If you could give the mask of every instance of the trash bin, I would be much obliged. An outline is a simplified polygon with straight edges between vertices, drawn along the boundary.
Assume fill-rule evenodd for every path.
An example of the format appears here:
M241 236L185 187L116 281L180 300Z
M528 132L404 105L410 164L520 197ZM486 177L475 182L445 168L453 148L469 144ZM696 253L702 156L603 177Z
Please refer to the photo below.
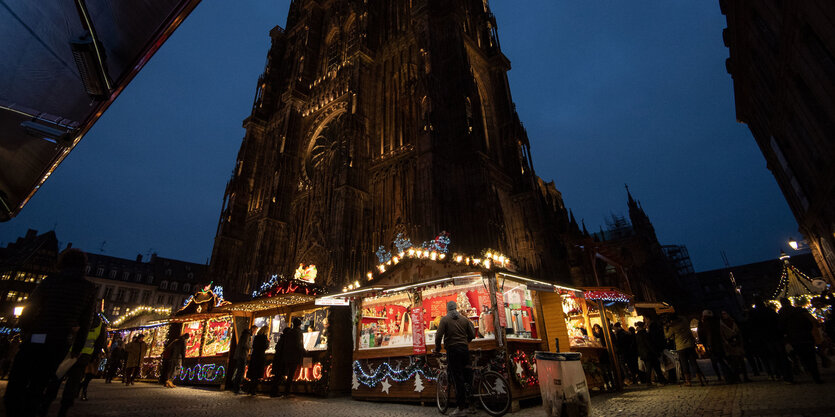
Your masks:
M541 391L543 406L548 416L555 417L584 417L589 415L590 409L590 397L585 376L580 359L582 354L575 352L563 352L559 353L535 351L537 372Z

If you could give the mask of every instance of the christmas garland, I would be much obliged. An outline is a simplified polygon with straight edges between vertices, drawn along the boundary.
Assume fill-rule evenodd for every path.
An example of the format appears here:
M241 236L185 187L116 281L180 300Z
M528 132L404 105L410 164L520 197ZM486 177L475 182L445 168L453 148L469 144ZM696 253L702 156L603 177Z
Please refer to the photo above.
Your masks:
M524 388L532 387L538 385L538 380L536 370L536 361L533 356L529 356L519 349L514 353L510 357L514 365L514 374L518 383Z
M426 379L430 381L437 381L436 371L431 368L425 363L414 362L402 369L399 368L395 369L387 362L380 364L373 373L367 374L363 369L358 359L353 365L354 374L358 382L368 387L373 388L382 380L389 378L397 382L404 382L412 378L417 374L421 375Z

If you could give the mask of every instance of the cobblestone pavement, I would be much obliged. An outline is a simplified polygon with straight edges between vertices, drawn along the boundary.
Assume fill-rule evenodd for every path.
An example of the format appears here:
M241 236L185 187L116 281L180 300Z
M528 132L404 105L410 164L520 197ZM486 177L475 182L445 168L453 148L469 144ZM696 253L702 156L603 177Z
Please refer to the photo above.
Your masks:
M308 416L325 417L348 416L426 416L439 415L433 407L407 404L375 403L356 401L346 398L324 399L300 396L287 399L275 399L263 396L235 396L229 392L185 387L166 389L158 385L139 383L129 388L119 384L104 384L102 380L94 380L89 389L90 401L85 402L77 401L70 414L74 416L106 417L113 416L185 417L196 416ZM787 385L757 377L752 383L729 385L710 385L706 387L690 387L668 386L657 388L633 388L619 394L604 394L592 396L592 416L698 416L702 417L799 416L835 416L835 374L827 371L824 378L829 382L820 386L801 376L797 385ZM535 404L524 407L514 415L535 416L546 416L541 407ZM0 391L5 391L5 381L1 381ZM53 406L53 413L57 412L57 401Z

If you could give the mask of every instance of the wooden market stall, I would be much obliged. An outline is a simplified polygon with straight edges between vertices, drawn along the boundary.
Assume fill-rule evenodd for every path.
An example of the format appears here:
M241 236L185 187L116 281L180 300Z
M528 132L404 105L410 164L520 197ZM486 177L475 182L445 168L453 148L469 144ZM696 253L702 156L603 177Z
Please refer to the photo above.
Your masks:
M580 352L589 387L602 389L607 381L615 388L621 388L622 378L616 350L613 346L610 327L619 322L626 329L642 319L631 305L633 296L616 288L608 287L585 287L579 292L565 292L560 294L561 308L564 313L567 333L567 346L571 351ZM593 330L598 325L602 333L595 334Z
M230 304L223 299L221 286L211 287L210 283L187 299L183 307L171 317L168 341L183 334L190 334L186 346L186 352L182 367L175 377L176 383L186 385L202 385L219 386L223 384L226 377L231 346L234 332L232 315L219 309L224 306Z
M255 292L253 300L226 305L217 311L235 316L236 342L243 330L254 324L259 329L266 327L269 340L269 346L266 352L266 366L258 390L267 393L273 380L272 363L281 334L292 322L294 318L301 318L305 353L302 361L294 376L293 393L324 395L347 391L347 373L333 369L340 361L333 362L334 349L350 351L350 319L347 303L337 303L317 302L316 296L322 293L322 289L314 284L315 276L305 279L297 275L294 279L285 279L276 275L261 286L261 290ZM344 321L340 329L332 323ZM344 304L340 312L338 306Z
M456 301L462 314L473 321L477 336L470 344L470 351L477 353L480 366L493 361L510 382L511 394L513 401L540 396L533 351L549 349L549 331L559 332L560 322L564 332L565 322L560 309L549 309L549 316L556 324L546 324L540 294L575 290L511 273L506 268L510 266L507 258L494 252L475 258L426 250L413 249L378 265L378 274L369 273L367 286L352 285L340 294L332 294L322 298L350 300L354 314L355 333L353 354L352 397L360 400L411 401L429 402L435 399L435 383L438 366L437 359L426 354L434 349L438 323L445 314L447 301Z

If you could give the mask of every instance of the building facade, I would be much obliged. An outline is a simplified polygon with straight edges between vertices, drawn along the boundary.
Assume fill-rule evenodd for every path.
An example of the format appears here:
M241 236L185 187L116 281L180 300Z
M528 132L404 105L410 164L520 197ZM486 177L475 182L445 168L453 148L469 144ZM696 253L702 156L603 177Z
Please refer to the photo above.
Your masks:
M285 29L274 27L266 68L259 80L251 115L243 122L246 131L224 199L211 261L211 275L238 293L248 293L273 273L288 275L300 264L316 264L321 285L337 288L364 276L373 267L375 248L390 243L399 234L418 242L432 239L443 231L450 233L454 250L475 254L488 247L508 255L527 274L553 280L569 280L566 247L562 240L569 221L558 189L536 177L531 160L529 142L513 104L506 74L511 65L499 46L496 21L485 0L395 0L380 2L353 0L293 0Z
M57 261L58 243L55 233L52 231L40 234L35 230L29 229L25 235L10 243L4 248L0 248L0 325L9 327L14 321L14 313L15 307L23 306L35 287L49 274L56 272L55 265Z
M162 317L178 310L187 298L199 288L210 283L208 276L208 266L161 257L154 254L145 262L140 254L134 260L87 252L88 264L85 271L85 278L95 284L97 289L96 298L100 308L109 319L124 322L127 318L148 313ZM54 230L39 235L36 230L29 230L26 235L0 249L0 325L11 325L14 321L14 308L24 306L30 294L46 276L57 271L58 243Z
M835 3L826 0L792 1L770 0L720 0L721 12L726 15L728 27L723 31L723 39L731 54L725 64L733 79L737 120L748 125L794 215L823 276L831 284L835 284L835 143L832 138L835 133Z

